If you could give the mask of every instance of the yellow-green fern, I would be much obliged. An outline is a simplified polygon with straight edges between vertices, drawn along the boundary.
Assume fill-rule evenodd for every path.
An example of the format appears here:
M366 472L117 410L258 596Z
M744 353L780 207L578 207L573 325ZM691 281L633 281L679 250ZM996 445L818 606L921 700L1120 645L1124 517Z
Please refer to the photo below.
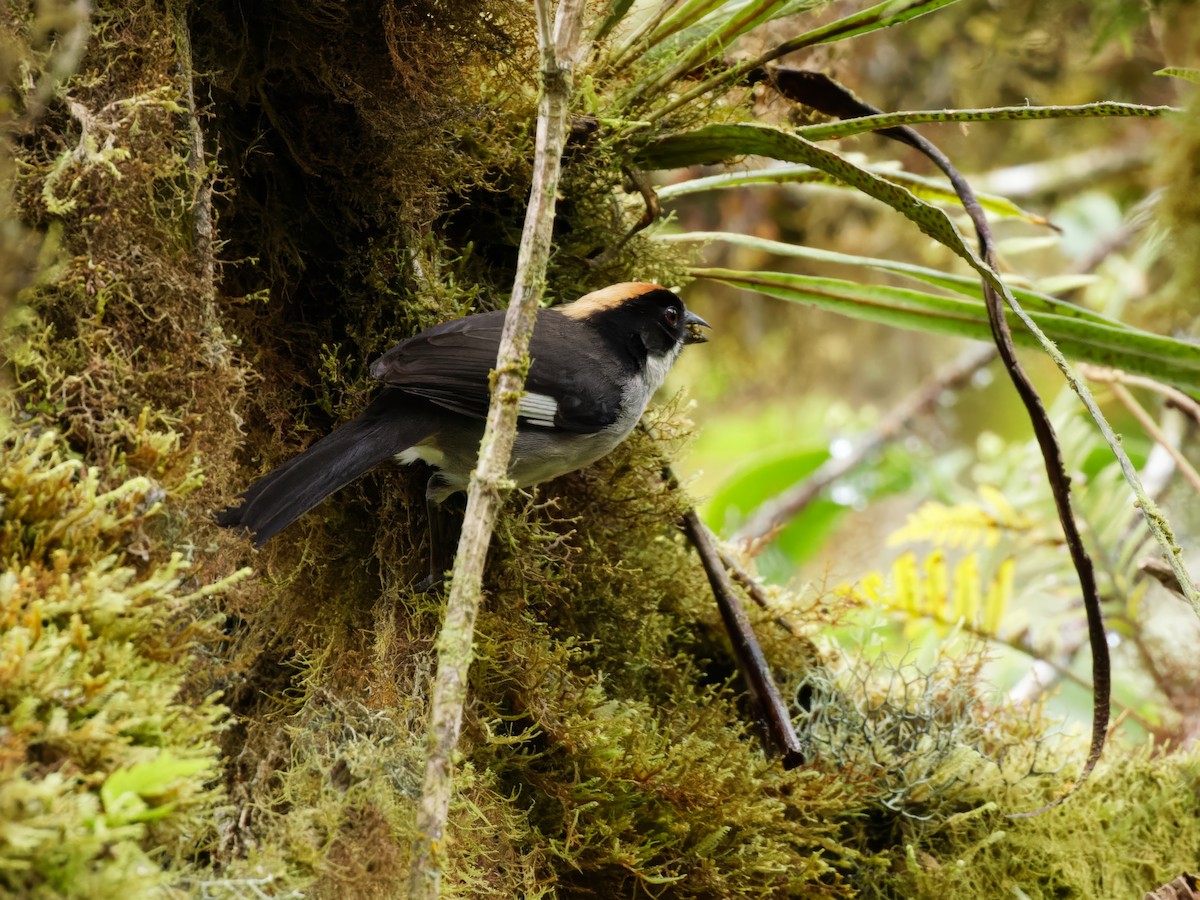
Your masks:
M911 550L896 558L889 573L870 572L854 585L841 588L843 595L878 606L912 620L930 620L944 626L964 625L974 632L988 636L997 635L1013 592L1015 559L1004 558L989 577L981 576L978 556L972 552L950 566L942 549L936 549L921 560Z
M890 536L889 543L893 545L925 540L941 546L969 549L980 547L995 548L1004 536L1025 536L1035 531L1039 523L1037 518L1015 508L1000 490L988 485L978 485L979 502L958 504L951 506L932 501L924 504L910 516L904 526Z

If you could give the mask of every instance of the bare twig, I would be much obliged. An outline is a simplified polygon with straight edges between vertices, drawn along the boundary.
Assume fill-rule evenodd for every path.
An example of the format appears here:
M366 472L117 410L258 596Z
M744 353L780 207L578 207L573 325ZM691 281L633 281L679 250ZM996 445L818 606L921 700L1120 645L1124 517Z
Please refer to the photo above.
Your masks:
M1178 408L1196 423L1200 425L1200 403L1185 393L1174 387L1147 377L1128 373L1118 369L1091 365L1082 365L1079 370L1090 380L1102 383L1118 383L1147 389L1160 394L1171 404Z
M1195 491L1200 492L1200 475L1184 455L1166 436L1158 424L1122 383L1115 381L1110 384L1110 389L1117 398L1136 418L1148 435L1152 438L1170 454L1180 473L1189 483Z
M728 576L714 537L692 509L685 514L680 524L700 557L719 607L740 670L747 684L752 706L756 716L764 726L765 742L771 752L780 754L785 768L790 769L803 764L804 756L792 725L790 715L776 685L747 615Z
M842 457L829 459L808 477L760 506L733 538L737 541L750 542L766 537L798 515L827 487L856 468L867 458L893 439L916 418L927 413L937 402L944 391L960 387L977 371L996 357L995 346L983 345L970 348L936 372L885 416L873 429L861 438L852 452Z
M965 623L942 623L959 629L986 642L1002 645L1024 655L1033 661L1033 667L1007 694L1008 699L1015 703L1028 703L1045 693L1046 688L1057 681L1068 681L1089 692L1093 692L1094 688L1091 682L1069 669L1070 663L1084 644L1083 640L1072 640L1061 654L1064 662L1058 662L1039 652L1029 639L1026 632L1010 637L1001 636ZM1154 734L1158 730L1154 724L1130 707L1114 701L1113 705L1126 717L1137 723L1149 733Z
M439 858L452 792L452 759L460 735L484 563L499 507L507 489L507 468L515 436L518 403L525 380L529 343L539 299L543 292L550 251L556 194L567 127L567 115L584 0L561 0L552 24L550 0L535 0L541 67L533 183L522 236L514 288L500 344L491 403L477 467L472 476L444 622L438 644L439 664L432 687L425 776L417 820L418 834L409 881L409 896L418 900L432 900L438 896L443 861Z

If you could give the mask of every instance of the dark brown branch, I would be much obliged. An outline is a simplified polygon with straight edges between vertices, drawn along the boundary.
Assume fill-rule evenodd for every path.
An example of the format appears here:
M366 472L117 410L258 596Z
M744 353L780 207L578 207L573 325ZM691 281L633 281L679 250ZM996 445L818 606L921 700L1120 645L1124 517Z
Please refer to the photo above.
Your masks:
M1110 713L1111 669L1106 635L1092 561L1084 545L1071 505L1070 485L1055 432L1039 396L1016 357L1009 327L1004 315L1004 300L986 278L982 283L986 309L995 344L1017 392L1025 406L1043 456L1047 476L1066 542L1079 578L1093 658L1094 705L1091 744L1083 772L1074 785L1080 785L1095 768L1105 744ZM877 114L881 111L861 101L844 87L821 73L782 68L773 73L773 83L784 96L839 118L854 118ZM983 210L971 186L937 147L908 126L883 128L878 133L913 147L929 158L948 177L975 228L982 258L995 271L998 267L990 229ZM1062 802L1068 794L1037 810L1013 816L1033 816Z
M740 585L753 602L765 611L771 612L771 603L762 588L754 578L742 568L738 562L718 545L718 553L722 564L735 582ZM793 637L800 638L800 633L784 616L774 615L772 621Z
M679 523L697 552L704 567L733 648L736 661L747 686L754 713L763 730L764 743L769 751L781 756L784 768L791 769L804 763L804 756L787 707L783 701L749 619L726 570L726 565L713 534L700 520L693 508L687 512ZM672 486L678 483L669 469L663 476Z

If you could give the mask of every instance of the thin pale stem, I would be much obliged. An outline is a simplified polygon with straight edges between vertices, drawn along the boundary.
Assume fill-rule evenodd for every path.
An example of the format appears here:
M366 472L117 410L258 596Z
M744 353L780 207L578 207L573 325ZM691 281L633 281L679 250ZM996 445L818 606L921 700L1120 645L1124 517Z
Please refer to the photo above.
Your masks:
M1195 422L1200 423L1200 403L1182 391L1154 379L1129 373L1118 369L1088 365L1080 366L1081 372L1090 380L1096 382L1113 384L1117 383L1144 388L1159 394L1175 405Z
M538 304L544 290L573 75L584 0L561 0L551 33L550 0L534 0L542 62L533 179L522 237L514 287L501 339L490 406L478 463L470 482L466 512L438 647L438 667L432 687L425 774L417 820L418 832L410 875L409 896L415 900L434 900L439 893L444 851L443 839L453 788L453 757L460 737L484 566L497 515L509 485L507 471L516 432L517 409L527 371L528 349Z
M1149 436L1155 440L1172 458L1181 474L1198 493L1200 493L1200 475L1179 449L1167 437L1154 419L1122 383L1114 381L1110 387L1116 397L1135 417Z

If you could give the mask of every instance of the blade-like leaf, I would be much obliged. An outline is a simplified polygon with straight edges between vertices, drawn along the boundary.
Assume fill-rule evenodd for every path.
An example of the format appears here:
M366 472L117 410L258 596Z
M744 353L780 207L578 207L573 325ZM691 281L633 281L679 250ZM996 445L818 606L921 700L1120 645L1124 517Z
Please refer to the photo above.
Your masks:
M906 22L957 2L957 0L886 0L873 6L797 36L791 39L772 52L771 60L802 48L862 35Z
M740 187L788 183L832 185L841 189L847 186L820 170L802 165L789 165L743 172L734 172L688 180L656 189L659 200L663 201L699 192ZM914 195L934 202L961 205L961 200L951 188L934 180L906 172L864 164L864 168L891 182L908 188ZM993 194L978 194L978 200L985 210L999 216L1023 219L1037 225L1048 225L1047 219L1023 209L1011 200Z
M651 45L658 43L679 32L694 25L710 14L719 9L725 4L725 0L689 0L664 19L652 33L649 39Z
M1176 67L1166 67L1154 72L1154 75L1180 78L1195 83L1200 84L1200 68Z
M698 268L691 273L763 293L774 298L800 303L883 324L986 341L992 340L983 300L951 297L884 285L866 285L840 279L772 272ZM1067 356L1135 372L1193 391L1200 388L1200 347L1152 334L1113 327L1096 322L1040 312L1029 315ZM1030 348L1041 344L1015 313L1007 312L1015 343Z
M1169 106L1148 106L1137 104L1105 101L1071 106L1024 106L972 109L909 111L873 115L796 128L796 135L812 141L830 140L897 126L927 123L979 122L1073 118L1155 117L1180 110Z
M716 240L763 251L775 255L806 259L816 262L865 267L897 274L983 301L982 287L977 277L947 273L915 264L872 257L866 257L781 242L748 235L724 232L690 232L676 235L656 235L655 240L671 242L702 242ZM1054 314L1061 317L1085 319L1110 327L1149 335L1119 321L1044 293L1012 288L1013 295L1029 310Z
M846 39L904 23L952 4L960 0L885 0L880 3L815 29L803 33L773 48L759 57L739 64L704 81L663 106L651 111L646 118L651 121L655 121L711 91L735 82L751 71L787 54L803 48Z
M624 109L646 94L653 95L664 90L685 74L718 58L735 39L772 18L779 8L785 4L785 0L745 0L740 3L726 4L720 7L717 15L708 15L687 41L681 41L682 46L677 56L664 69L656 71L640 81L615 101L617 109ZM692 5L707 6L707 0L700 0Z

